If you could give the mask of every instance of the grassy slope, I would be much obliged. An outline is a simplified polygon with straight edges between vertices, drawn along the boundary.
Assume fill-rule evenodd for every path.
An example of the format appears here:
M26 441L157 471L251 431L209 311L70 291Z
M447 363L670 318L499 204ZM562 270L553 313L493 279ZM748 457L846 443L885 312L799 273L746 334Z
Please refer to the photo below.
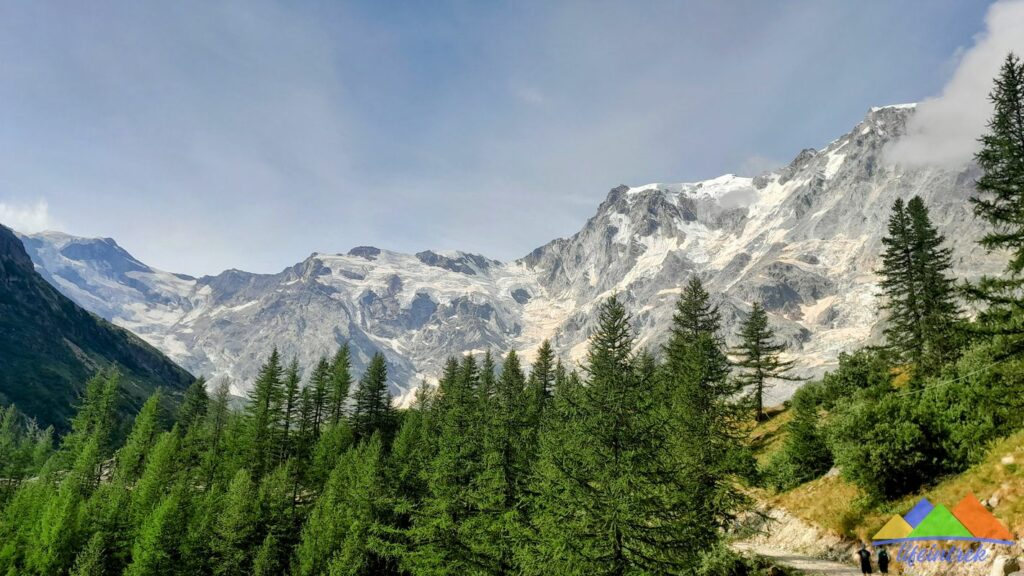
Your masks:
M880 504L869 504L859 488L837 476L822 477L781 494L761 492L760 496L766 501L808 521L849 538L868 539L894 514L906 513L921 497L952 507L970 491L984 501L996 493L1000 498L993 508L994 514L1014 533L1024 533L1024 431L1020 431L991 445L984 460L963 473L942 479L934 485L896 501ZM788 411L756 426L751 434L759 461L763 462L780 448L785 435L782 425L788 420ZM1008 456L1012 456L1013 463L1002 462Z

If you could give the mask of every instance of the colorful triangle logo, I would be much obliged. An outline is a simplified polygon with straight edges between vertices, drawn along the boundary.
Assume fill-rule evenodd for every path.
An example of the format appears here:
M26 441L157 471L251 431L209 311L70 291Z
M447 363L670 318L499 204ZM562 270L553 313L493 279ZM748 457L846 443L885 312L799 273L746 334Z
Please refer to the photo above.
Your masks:
M874 535L873 540L877 541L884 540L893 540L907 538L914 528L908 524L904 518L897 515L895 515Z
M952 537L963 538L972 538L973 534L943 505L938 504L913 530L907 538L948 538Z
M922 498L903 518L912 528L916 528L932 511L934 509L934 505L928 500L926 498Z
M989 512L973 494L969 493L953 508L952 513L967 530L975 537L1002 540L1013 540L1013 535L1000 523L998 519Z

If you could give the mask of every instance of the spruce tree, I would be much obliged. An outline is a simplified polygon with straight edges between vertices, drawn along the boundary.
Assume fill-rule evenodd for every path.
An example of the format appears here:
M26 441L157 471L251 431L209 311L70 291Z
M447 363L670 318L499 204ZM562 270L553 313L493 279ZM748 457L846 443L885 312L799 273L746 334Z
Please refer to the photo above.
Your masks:
M613 295L601 307L597 327L591 338L585 368L586 384L573 391L570 412L556 419L563 421L543 434L537 473L539 491L534 503L537 534L532 546L520 550L519 559L527 573L606 574L674 574L692 571L695 549L690 542L694 529L689 511L693 503L685 492L685 472L668 445L668 411L658 409L655 384L643 378L635 362L633 335L624 306Z
M1005 60L990 96L994 111L988 125L988 133L981 137L981 150L974 156L984 175L976 182L977 196L972 198L975 214L983 218L992 226L992 230L982 238L981 245L991 250L1007 250L1010 256L1004 276L986 277L969 289L973 296L987 303L989 307L981 317L988 330L995 333L1014 335L1024 334L1024 300L1020 297L1024 285L1024 65L1018 57L1011 53ZM1021 346L1019 339L1015 339L1017 349Z
M351 370L351 357L349 343L341 346L331 362L330 396L329 400L330 406L329 423L338 424L345 416L345 407L352 381Z
M293 357L284 375L284 394L282 402L282 418L281 461L285 461L294 453L293 446L295 439L293 433L298 426L298 421L300 414L301 389L300 385L301 381L297 359Z
M177 422L181 431L186 434L196 425L202 422L209 405L209 396L206 389L206 379L200 376L186 391L178 410L177 418Z
M528 382L530 410L529 417L531 426L536 429L539 425L545 407L553 396L556 375L555 356L549 340L545 339L538 349L536 358L532 366Z
M927 373L954 359L959 343L957 328L960 312L955 296L955 286L948 274L951 264L951 250L943 246L944 238L931 223L927 208L920 197L916 196L905 206L900 198L894 202L887 235L882 240L885 250L882 256L882 265L878 272L882 277L880 284L886 297L882 307L890 313L885 332L889 345L905 361L911 362L916 370Z
M903 200L898 197L894 202L888 226L888 236L881 238L885 249L881 257L882 265L878 272L882 277L880 285L887 297L881 308L888 311L889 315L885 331L888 342L905 359L920 365L923 348L923 316L920 303L920 279L916 273L912 225Z
M211 546L214 557L214 574L221 576L241 576L249 573L257 513L257 496L255 487L248 472L244 469L237 472L228 489L222 510L213 527Z
M247 462L256 477L260 477L272 467L276 459L278 444L278 435L282 410L281 406L284 395L283 371L278 350L274 347L267 361L263 364L248 396L250 401L246 406L246 433L245 444L248 450Z
M759 302L754 302L749 317L742 323L739 335L741 342L734 352L737 356L736 365L740 370L737 380L745 387L750 387L750 396L754 406L755 418L758 422L764 419L764 399L766 390L772 385L772 379L795 380L786 374L793 365L793 361L782 361L779 355L787 349L784 343L776 342L774 332L769 325L767 314Z
M330 362L325 358L320 358L313 370L308 387L310 388L313 413L313 431L314 437L319 436L325 424L330 419L329 392L332 374Z
M432 406L430 417L435 428L436 444L433 455L424 472L428 492L413 514L408 537L410 543L402 559L405 570L420 574L461 574L477 572L487 565L487 558L471 544L476 535L467 528L480 513L474 500L473 483L480 475L483 468L484 451L481 424L481 406L478 394L478 369L472 356L466 355L460 364L454 357L447 360L438 384L438 395Z
M915 196L907 204L907 214L911 225L914 259L914 272L920 286L919 298L923 326L921 330L923 347L920 354L921 366L927 374L940 366L956 359L961 339L958 328L961 312L956 299L956 289L954 281L950 276L952 250L944 245L945 239L931 222L927 208L920 197Z
M158 390L147 401L137 415L131 432L125 443L118 451L116 457L115 479L128 483L134 483L142 473L146 456L152 448L160 432L160 408L161 396Z
M394 416L394 410L391 404L391 397L388 390L386 361L384 355L378 352L372 358L360 381L354 396L355 403L352 416L352 427L358 440L367 439L375 432L379 432L387 442L393 432Z
M132 550L132 560L125 572L125 576L171 576L177 573L177 566L181 564L180 545L182 536L181 532L185 518L185 512L182 500L181 488L170 492L146 517Z
M460 527L459 544L469 552L462 560L475 563L481 573L508 574L518 573L514 555L516 543L522 538L526 524L523 496L533 454L526 439L528 407L524 376L518 356L511 350L504 360L500 374L490 386L492 391L479 406L473 427L480 438L479 460L474 467L474 476L464 488L462 495L468 505L465 512L459 515ZM479 397L489 377L488 353L479 374Z
M105 540L104 534L100 532L96 532L90 538L87 544L77 555L74 567L71 572L71 576L104 576L107 574Z
M691 499L688 511L694 547L708 549L714 544L723 528L747 502L737 487L737 478L753 466L745 447L742 407L734 401L739 388L730 377L730 369L720 328L720 313L700 281L694 277L684 289L677 304L669 339L663 349L664 363L657 371L663 399L660 410L667 410L671 429L669 440L673 452L685 466L686 495Z

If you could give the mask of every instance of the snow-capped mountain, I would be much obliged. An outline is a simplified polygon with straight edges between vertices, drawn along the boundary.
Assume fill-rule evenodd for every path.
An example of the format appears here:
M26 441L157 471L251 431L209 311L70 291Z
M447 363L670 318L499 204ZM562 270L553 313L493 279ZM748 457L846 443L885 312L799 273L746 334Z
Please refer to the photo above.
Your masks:
M1000 271L1005 259L985 253L975 242L985 229L972 215L968 201L976 176L971 169L911 168L886 163L883 148L902 135L913 105L874 108L855 129L820 150L806 149L783 169L751 178L727 175L703 182L615 187L581 230L572 237L554 240L515 262L503 263L474 254L422 252L412 255L359 246L342 255L317 253L275 275L230 270L202 279L164 272L139 262L110 239L86 239L50 232L22 237L37 268L55 286L84 307L140 335L194 373L233 378L238 392L245 388L273 344L306 366L344 341L352 343L357 369L378 349L389 358L395 394L404 394L422 380L432 380L445 356L471 351L517 349L529 356L543 338L550 338L567 361L581 358L598 303L617 292L631 308L642 345L655 346L666 333L680 289L691 274L698 274L721 300L726 332L730 338L753 300L762 300L805 375L818 373L834 363L840 352L879 338L876 267L890 207L897 197L923 196L954 250L954 267L966 278Z

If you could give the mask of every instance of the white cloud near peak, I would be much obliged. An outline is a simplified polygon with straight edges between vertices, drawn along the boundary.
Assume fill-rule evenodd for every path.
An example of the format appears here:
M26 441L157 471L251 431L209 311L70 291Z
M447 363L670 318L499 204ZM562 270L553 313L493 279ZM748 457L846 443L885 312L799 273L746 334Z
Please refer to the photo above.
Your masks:
M917 111L908 123L906 136L889 147L886 152L890 161L910 165L936 165L958 168L969 163L978 149L978 139L983 133L992 111L989 95L1001 65L1010 51L1024 57L1024 0L1003 0L990 6L986 19L986 30L975 37L974 45L953 55L955 69L940 95L920 102Z
M39 200L33 203L25 204L0 201L0 223L19 232L28 234L56 228L58 227L50 215L48 203L44 200Z

